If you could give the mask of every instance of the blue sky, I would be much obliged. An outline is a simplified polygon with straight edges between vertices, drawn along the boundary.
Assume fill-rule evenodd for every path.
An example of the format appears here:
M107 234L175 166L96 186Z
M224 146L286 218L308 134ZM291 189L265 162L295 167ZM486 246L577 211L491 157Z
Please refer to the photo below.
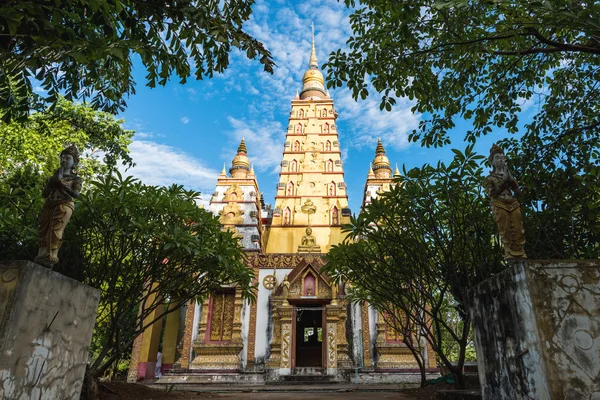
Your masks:
M271 52L278 67L273 75L263 72L260 62L249 60L239 52L232 53L230 66L225 73L202 81L189 80L184 86L175 79L164 87L150 89L145 86L145 72L138 62L134 75L137 84L137 94L128 99L128 108L119 117L126 119L126 127L138 131L130 148L136 167L128 172L148 184L163 185L177 183L202 192L207 200L214 190L217 176L225 163L229 167L240 139L245 136L250 160L254 162L259 185L267 203L273 203L292 97L300 87L302 75L307 69L310 52L311 22L315 23L315 42L320 66L325 62L330 52L346 47L345 42L350 35L349 12L343 4L335 0L317 1L259 1L253 7L253 15L244 27L249 33L264 43ZM462 138L468 127L468 122L458 121L452 145L439 149L428 149L407 141L407 135L417 126L421 116L410 113L412 102L401 98L391 112L379 111L379 97L373 93L364 101L354 101L348 88L330 91L339 115L337 123L350 204L354 213L359 211L369 163L373 158L378 136L382 139L390 161L409 168L452 158L451 148L464 148ZM495 131L477 142L476 150L486 155L494 141L507 133ZM524 107L524 114L532 109L534 105Z

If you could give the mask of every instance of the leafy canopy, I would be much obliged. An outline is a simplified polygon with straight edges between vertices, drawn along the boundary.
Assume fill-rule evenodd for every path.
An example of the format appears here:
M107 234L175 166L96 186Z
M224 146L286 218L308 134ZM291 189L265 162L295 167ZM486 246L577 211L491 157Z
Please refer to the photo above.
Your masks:
M330 251L325 271L336 278L351 283L350 298L354 301L366 301L392 319L387 322L402 332L417 328L437 354L440 361L450 369L460 386L463 381L462 367L466 356L471 324L468 309L469 300L467 290L503 268L500 248L488 202L482 190L483 172L479 162L484 157L474 154L470 145L464 152L456 150L454 159L448 166L440 162L435 166L427 165L404 172L390 189L373 200L358 217L352 217L351 224L343 229L350 234L345 241Z
M134 55L138 56L147 72L146 84L151 87L165 84L173 74L183 83L192 75L197 79L223 72L229 64L229 53L235 48L244 52L249 59L258 58L265 71L272 73L275 65L269 51L241 28L250 16L253 0L200 1L196 0L143 1L127 0L23 0L2 2L0 6L0 115L5 121L26 119L30 108L36 107L32 89L32 79L38 80L47 94L45 101L55 104L62 92L68 100L81 99L90 102L94 108L114 113L126 107L124 97L135 92L132 70Z
M134 132L123 128L123 121L115 119L111 114L97 111L88 105L72 103L61 97L54 108L32 114L30 118L22 124L14 122L10 123L0 123L0 176L5 177L23 168L32 168L45 177L50 176L59 167L59 154L68 145L75 144L80 152L80 160L78 172L84 179L106 172L120 161L128 165L132 164L127 148L130 143Z
M598 133L600 100L600 7L597 3L565 0L539 1L522 0L512 1L497 0L481 1L450 0L446 1L414 0L387 1L383 0L345 0L345 5L357 8L350 17L353 35L347 42L351 50L331 52L327 65L329 87L338 87L346 83L356 98L367 98L369 81L377 91L382 93L381 108L391 110L396 98L405 97L415 101L413 111L425 115L419 126L410 136L411 141L419 141L426 146L441 146L450 142L449 130L454 127L457 119L472 121L473 127L464 134L467 141L474 142L478 136L488 133L495 126L513 133L517 131L519 112L536 100L540 103L534 118L525 126L528 133L576 136L587 131Z

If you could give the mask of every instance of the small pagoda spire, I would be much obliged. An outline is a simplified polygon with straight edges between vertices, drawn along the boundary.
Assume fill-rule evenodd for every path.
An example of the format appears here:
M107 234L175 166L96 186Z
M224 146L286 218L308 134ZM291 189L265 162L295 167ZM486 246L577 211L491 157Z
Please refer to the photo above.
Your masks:
M219 176L220 177L227 177L226 168L226 163L224 163L223 168Z
M252 162L251 164L250 175L255 175L254 166Z
M233 158L232 165L229 172L233 178L246 178L250 170L250 164L249 160L247 156L247 150L244 138L243 137L237 150L237 155Z
M400 175L400 171L399 171L397 163L395 165L394 177L399 177Z
M247 150L244 138L242 138L239 146L237 152L238 150L238 154L241 153L247 154Z
M378 142L376 150L376 155L383 154L385 154L385 150L383 146L380 138L378 138Z
M375 175L372 167L372 163L369 163L369 168L368 175L367 179L371 179L375 178Z
M387 179L391 177L392 171L389 160L385 153L385 150L382 143L380 138L378 138L378 142L375 153L376 153L375 157L373 161L373 169L375 173L376 178L381 179Z

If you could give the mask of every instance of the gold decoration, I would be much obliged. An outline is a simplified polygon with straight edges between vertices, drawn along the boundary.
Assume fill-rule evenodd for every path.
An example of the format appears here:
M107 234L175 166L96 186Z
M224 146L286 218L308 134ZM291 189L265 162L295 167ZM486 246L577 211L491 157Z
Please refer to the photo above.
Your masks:
M281 368L290 368L290 342L291 330L289 324L284 324L282 329L281 362Z
M243 201L243 191L237 183L235 183L229 187L226 191L224 195L224 200L228 202L236 202Z
M239 204L235 203L228 203L223 209L219 211L220 218L219 222L224 225L237 225L243 223L243 216L244 212L241 208Z
M210 331L210 341L226 341L231 340L232 336L234 316L234 310L235 294L232 292L224 292L213 295L211 324Z
M336 332L335 332L337 324L333 323L327 323L327 335L328 347L327 345L328 353L328 363L327 368L337 368L336 357Z
M275 288L277 284L277 279L275 275L268 275L264 277L263 281L263 285L266 289L271 290Z

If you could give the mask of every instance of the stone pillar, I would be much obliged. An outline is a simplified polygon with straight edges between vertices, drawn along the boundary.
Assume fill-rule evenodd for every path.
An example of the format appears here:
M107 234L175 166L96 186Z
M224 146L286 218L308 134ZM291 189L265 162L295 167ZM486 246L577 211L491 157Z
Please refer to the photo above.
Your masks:
M288 305L281 305L279 308L280 321L281 327L281 348L280 357L281 361L280 366L280 375L290 375L292 366L295 362L292 358L295 350L292 348L293 342L292 322L293 307ZM287 300L283 300L282 304L287 304Z
M138 380L153 379L155 378L155 370L163 320L162 317L147 328L145 330L142 334L138 365ZM161 305L155 307L146 317L143 322L144 326L146 326L164 312L164 307ZM145 302L150 305L153 304L156 298L154 294L150 294Z
M369 312L369 308L368 303L364 302L361 307L362 334L363 361L364 368L372 368L371 345L370 335Z
M192 347L192 342L193 330L197 328L193 324L195 315L195 311L196 301L193 300L188 303L186 310L185 323L183 342L181 352L181 357L179 362L181 369L188 369L190 362L190 355ZM205 308L201 308L202 318L204 318Z
M167 314L165 330L162 343L162 366L161 371L172 369L174 366L177 348L177 338L179 329L180 313L183 310L179 309Z
M477 286L470 293L472 300L469 310L473 323L479 375L484 399L596 399L600 398L600 260L513 260L508 262L508 268Z
M100 295L97 290L29 261L1 261L0 266L0 398L9 400L16 399L79 399Z

